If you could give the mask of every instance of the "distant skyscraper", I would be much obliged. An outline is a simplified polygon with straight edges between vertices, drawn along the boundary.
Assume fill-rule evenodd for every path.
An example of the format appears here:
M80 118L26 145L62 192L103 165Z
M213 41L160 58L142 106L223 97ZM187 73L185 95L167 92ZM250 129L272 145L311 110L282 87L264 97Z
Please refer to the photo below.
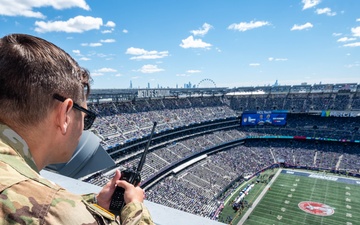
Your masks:
M192 88L192 85L190 81L189 83L185 83L184 86L184 88Z
M279 86L278 81L277 79L275 83L273 86Z
M130 89L132 89L132 81L130 79Z
M148 83L148 89L150 89L150 83Z

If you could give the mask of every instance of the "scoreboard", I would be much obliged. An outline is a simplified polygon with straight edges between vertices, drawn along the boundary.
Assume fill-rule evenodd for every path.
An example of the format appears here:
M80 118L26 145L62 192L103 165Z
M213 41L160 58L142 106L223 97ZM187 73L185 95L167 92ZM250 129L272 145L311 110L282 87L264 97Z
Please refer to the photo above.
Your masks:
M241 125L245 126L266 125L278 125L282 126L286 125L287 111L285 110L274 110L272 111L243 111L242 116Z

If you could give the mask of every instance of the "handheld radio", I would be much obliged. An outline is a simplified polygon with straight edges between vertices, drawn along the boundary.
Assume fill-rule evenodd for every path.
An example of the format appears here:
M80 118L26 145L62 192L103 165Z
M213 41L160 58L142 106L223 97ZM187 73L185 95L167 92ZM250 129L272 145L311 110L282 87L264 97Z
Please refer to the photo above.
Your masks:
M147 152L154 133L157 122L154 122L151 133L146 146L142 155L140 161L136 170L135 169L127 169L123 171L121 171L121 175L120 180L124 180L133 185L136 186L140 183L141 179L140 173L142 169L145 162ZM120 213L121 209L123 208L125 204L124 195L125 189L117 186L112 196L109 209L110 209L110 211L116 214Z

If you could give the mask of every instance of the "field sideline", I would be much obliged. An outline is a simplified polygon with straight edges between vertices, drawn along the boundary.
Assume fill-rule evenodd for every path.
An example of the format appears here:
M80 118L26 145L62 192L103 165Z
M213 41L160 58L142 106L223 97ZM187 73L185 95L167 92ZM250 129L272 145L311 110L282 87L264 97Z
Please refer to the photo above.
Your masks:
M334 176L333 174L311 173L293 170L282 170L280 174L262 199L250 215L243 224L247 225L278 224L302 224L310 225L314 224L339 225L339 224L350 225L360 224L360 180L350 179Z

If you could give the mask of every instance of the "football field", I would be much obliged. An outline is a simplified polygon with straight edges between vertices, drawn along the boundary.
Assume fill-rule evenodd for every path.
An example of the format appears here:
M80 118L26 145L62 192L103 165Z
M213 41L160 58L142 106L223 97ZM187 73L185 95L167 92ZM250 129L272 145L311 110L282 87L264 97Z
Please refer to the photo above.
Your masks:
M360 180L348 179L345 177L337 177L331 174L313 173L308 173L294 170L283 170L271 186L265 195L246 220L244 224L249 225L262 225L282 224L291 225L296 224L313 225L317 224L332 225L351 225L360 224Z

